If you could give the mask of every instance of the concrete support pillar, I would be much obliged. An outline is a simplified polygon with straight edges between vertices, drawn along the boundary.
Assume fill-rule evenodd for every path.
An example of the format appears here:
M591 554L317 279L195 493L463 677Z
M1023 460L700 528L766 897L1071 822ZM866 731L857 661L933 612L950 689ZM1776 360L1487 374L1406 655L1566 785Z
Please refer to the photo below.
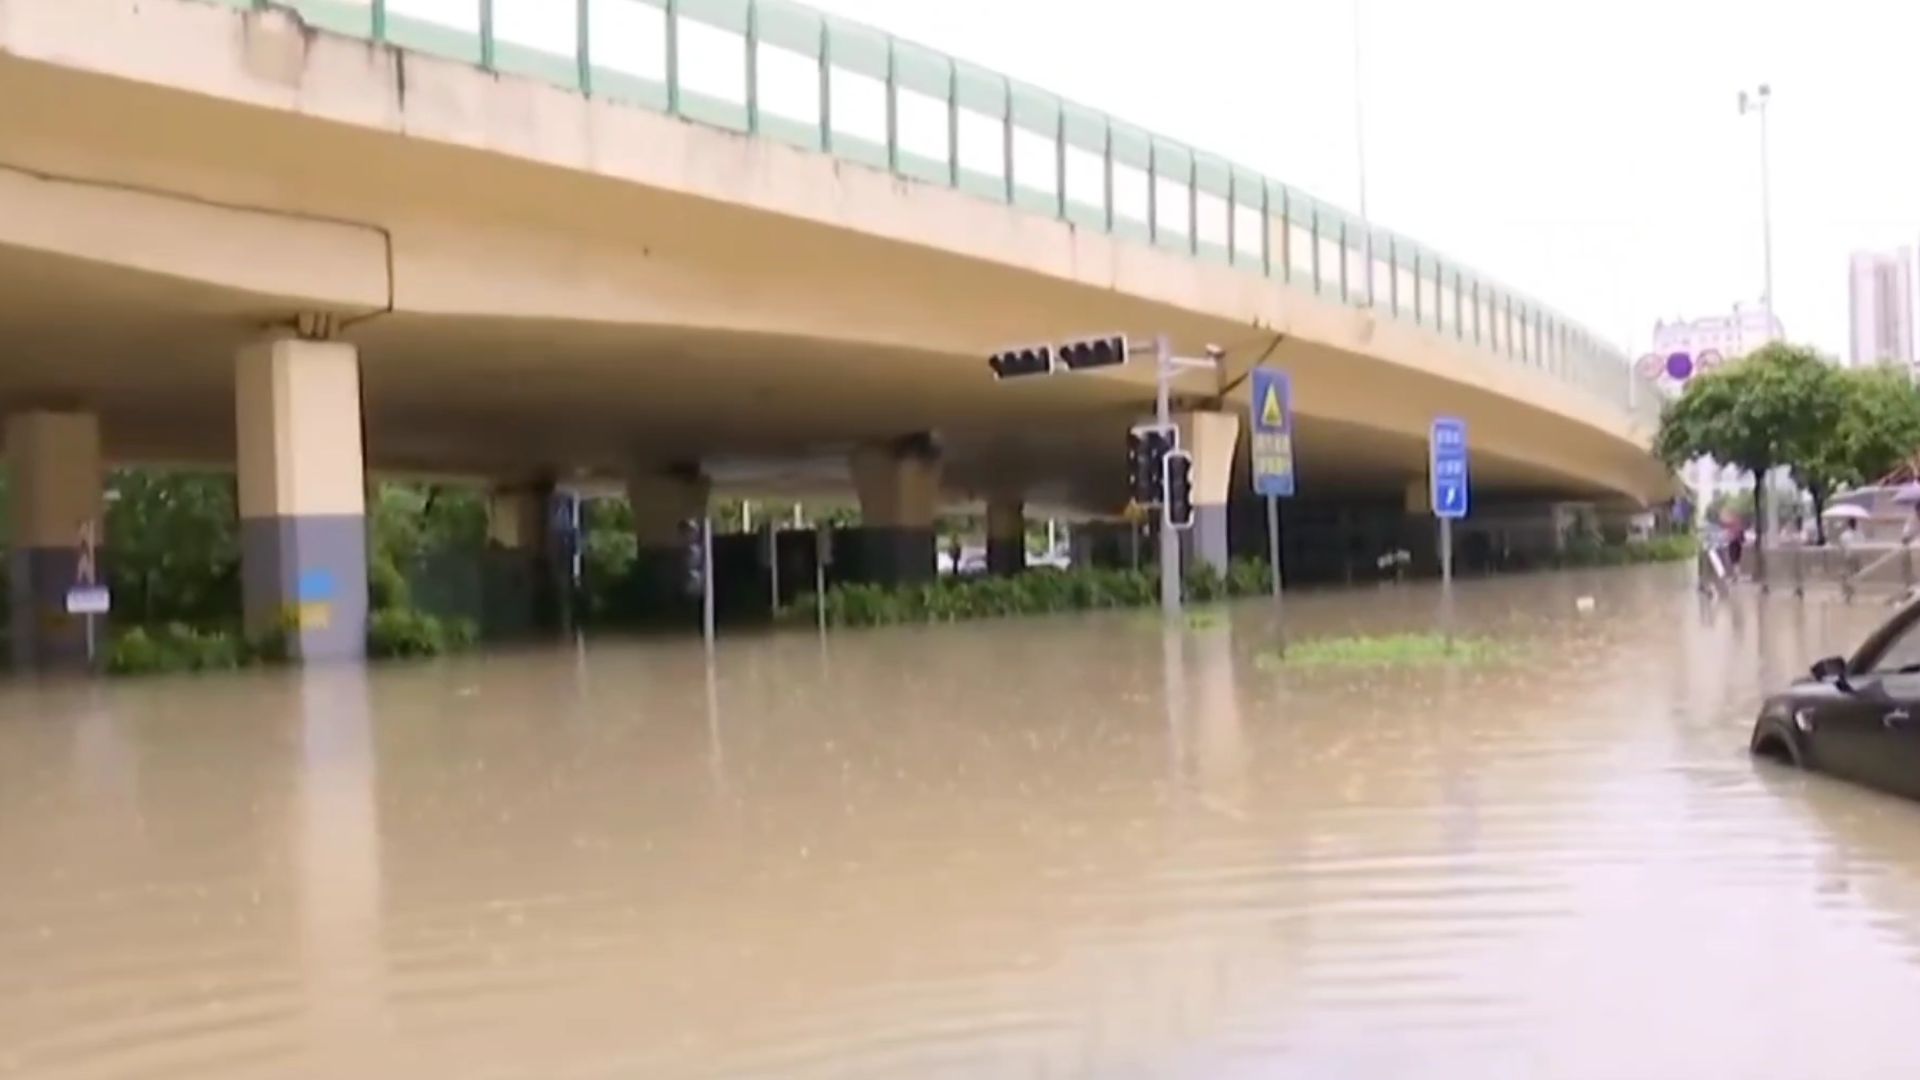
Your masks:
M1026 523L1023 504L1018 498L996 498L990 500L987 507L987 564L989 572L997 577L1018 574L1026 570Z
M1206 564L1224 576L1230 564L1229 529L1229 505L1234 464L1242 417L1238 411L1195 411L1178 415L1182 447L1193 455L1194 528L1183 538L1185 564L1191 569Z
M627 486L637 545L635 572L644 605L655 610L677 598L687 598L693 551L691 525L706 517L712 484L694 464L636 470L629 478Z
M488 494L488 544L496 548L533 554L543 554L550 546L550 501L554 486L546 481L497 487Z
M237 464L246 624L250 633L285 632L291 658L302 660L360 659L364 656L368 602L364 464L358 354L351 344L274 337L242 348L236 364Z
M940 457L930 437L922 435L859 447L850 458L851 473L861 505L862 527L843 535L850 549L842 571L851 580L885 584L919 583L932 580L936 573L934 519L940 503Z
M497 487L488 496L488 557L485 620L489 636L511 636L534 631L557 631L569 623L570 575L566 552L560 549L555 522L555 484L547 479Z
M96 415L77 412L28 412L9 417L5 430L11 493L11 634L15 667L31 670L80 669L87 663L86 619L66 613L67 592L77 583L85 545L101 546L103 509L100 428ZM96 561L97 581L104 582L103 569ZM105 625L96 618L96 633Z

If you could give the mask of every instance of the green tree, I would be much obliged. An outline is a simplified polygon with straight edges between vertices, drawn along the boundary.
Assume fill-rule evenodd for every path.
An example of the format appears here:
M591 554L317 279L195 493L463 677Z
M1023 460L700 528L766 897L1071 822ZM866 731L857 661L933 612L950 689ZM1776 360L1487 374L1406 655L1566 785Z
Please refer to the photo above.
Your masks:
M1654 451L1675 469L1703 455L1737 466L1753 474L1756 516L1765 515L1765 477L1774 467L1811 461L1833 434L1847 409L1848 394L1838 371L1811 348L1775 343L1727 366L1696 378L1663 411ZM1761 560L1766 530L1759 529L1755 560Z
M1874 482L1920 450L1920 393L1905 372L1885 365L1837 372L1845 403L1837 424L1795 466L1796 479L1811 492L1816 519L1825 510L1827 500L1835 490ZM1820 540L1825 543L1824 522L1819 522Z
M108 479L105 533L108 581L116 596L118 614L140 624L225 622L237 620L240 608L240 560L234 477L230 474L142 469L115 470Z
M383 481L375 486L369 509L369 581L371 601L376 610L408 607L412 599L407 577L429 556L444 553L469 553L477 557L486 544L488 510L484 495L477 489L452 485L431 485Z

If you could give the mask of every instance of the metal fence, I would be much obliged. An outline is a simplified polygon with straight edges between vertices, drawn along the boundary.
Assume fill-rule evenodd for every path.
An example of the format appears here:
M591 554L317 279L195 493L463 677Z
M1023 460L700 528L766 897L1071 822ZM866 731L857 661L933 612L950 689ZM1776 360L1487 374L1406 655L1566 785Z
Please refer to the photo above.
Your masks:
M1418 243L1251 170L928 48L785 0L211 0L238 9L288 8L312 26L547 81L591 95L639 105L712 126L781 141L1266 277L1417 325L1550 374L1645 422L1657 418L1659 398L1618 349L1552 309Z

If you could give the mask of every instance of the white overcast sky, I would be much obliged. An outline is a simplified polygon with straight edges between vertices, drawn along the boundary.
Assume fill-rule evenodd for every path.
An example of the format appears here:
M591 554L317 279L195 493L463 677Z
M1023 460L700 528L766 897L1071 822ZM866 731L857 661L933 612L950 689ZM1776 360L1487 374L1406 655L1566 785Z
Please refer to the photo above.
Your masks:
M1275 176L1350 209L1357 209L1353 5L1360 3L1368 201L1371 217L1547 301L1636 352L1647 345L1655 318L1718 313L1761 295L1759 137L1756 119L1737 115L1738 90L1771 83L1776 307L1791 336L1839 353L1847 346L1847 253L1920 241L1920 100L1912 73L1920 56L1920 0L1133 0L813 0L814 6L933 46ZM554 0L495 0L496 11L538 34L535 25L570 9ZM474 0L389 0L397 8L474 7Z
M1776 308L1791 336L1843 353L1847 342L1847 253L1920 241L1920 109L1920 1L1893 0L1360 0L1369 213L1376 219L1545 299L1633 349L1646 347L1655 318L1712 313L1761 294L1759 140L1756 119L1737 115L1738 89L1770 83ZM817 6L941 48L1255 167L1349 208L1357 207L1352 0L964 0L817 0Z

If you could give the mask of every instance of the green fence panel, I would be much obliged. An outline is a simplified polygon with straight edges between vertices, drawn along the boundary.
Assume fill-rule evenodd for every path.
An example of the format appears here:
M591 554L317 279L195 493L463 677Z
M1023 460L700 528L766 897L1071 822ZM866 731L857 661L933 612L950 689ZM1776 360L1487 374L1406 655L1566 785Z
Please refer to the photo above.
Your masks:
M758 46L798 55L812 61L815 71L805 91L810 94L811 108L801 108L801 101L788 102L777 90L770 92L767 79L758 79L752 103L754 127L759 133L802 148L820 150L826 147L823 101L824 69L822 59L826 21L815 10L784 0L755 0L753 36ZM812 120L800 119L790 113L811 116ZM755 56L756 68L762 58Z
M1335 299L1343 299L1343 236L1344 215L1330 205L1314 198L1311 205L1310 229L1312 234L1314 287L1318 294Z
M420 17L388 7L384 18L383 40L400 47L480 65L483 58L482 38L480 26L480 0L463 0L462 15L470 15L470 21L456 25ZM380 30L380 20L375 19L376 30Z
M954 62L945 55L907 41L894 41L893 68L895 170L904 176L944 185L954 183L955 133L953 129ZM916 110L902 109L902 94L915 94L938 103L938 120L920 116Z
M818 59L822 41L823 16L813 9L785 0L755 0L755 28L757 41Z
M1104 231L1110 228L1110 208L1112 196L1108 149L1109 120L1104 113L1068 102L1062 102L1061 132L1064 143L1061 180L1066 218L1077 226ZM1078 176L1085 182L1076 184L1068 181ZM1093 175L1083 175L1081 168L1092 170Z
M650 17L658 19L663 32L661 50L652 58L662 74L658 78L600 61L602 56L620 56L627 43L615 40L613 31L603 26L589 26L589 47L591 92L596 96L662 111L671 110L670 84L672 66L666 51L671 48L673 35L667 23L668 0L621 0L627 5L650 9Z
M825 60L829 68L879 81L883 106L890 95L887 84L890 72L890 40L887 35L871 28L836 19L826 21L826 41ZM834 87L835 79L829 73L825 115L829 148L836 156L884 169L892 164L884 120L879 131L850 130L851 111L847 100L835 100L840 94Z
M1194 251L1205 260L1227 265L1232 262L1233 166L1224 159L1202 152L1195 152L1193 166L1194 214Z
M1142 243L1151 243L1154 233L1152 218L1153 199L1152 192L1153 140L1146 130L1109 118L1108 170L1112 179L1110 204L1113 235L1119 238Z
M1336 294L1343 302L1358 306L1364 306L1369 295L1369 280L1364 262L1365 228L1358 218L1338 208L1326 207L1336 225L1333 234L1336 242L1335 253L1339 266L1334 273Z
M1011 134L1010 143L1015 204L1025 209L1056 216L1062 213L1061 147L1059 139L1063 103L1056 96L1025 84L1011 83ZM1043 183L1047 176L1053 177L1050 185Z
M961 62L955 62L955 101L960 132L956 141L960 150L958 170L960 188L980 197L1006 202L1010 197L1010 183L1008 169L1006 119L1010 104L1009 86L1002 77L985 69ZM990 128L992 132L991 147L981 147L979 154L970 155L966 131L983 131ZM981 155L990 153L1000 163L997 171L982 168Z
M712 28L737 37L739 69L744 74L736 94L697 88L695 84L705 73L701 72L689 77L688 53L680 41L686 27L678 27L670 39L678 50L672 69L677 79L673 98L681 116L712 126L739 132L749 131L751 124L749 90L751 63L748 53L747 31L750 23L749 0L677 0L674 9L681 20Z
M1231 182L1232 190L1229 201L1234 227L1232 261L1235 267L1266 274L1269 266L1271 228L1266 203L1267 180L1251 170L1236 166L1232 170Z
M348 0L293 0L283 5L297 12L308 25L317 29L363 38L372 37L374 28L373 6L370 0L355 3ZM221 0L227 5L247 9L260 9L268 6L255 0Z
M1268 237L1267 258L1267 272L1269 277L1283 281L1292 281L1291 258L1292 239L1288 225L1290 190L1279 181L1267 180L1265 189L1266 209L1266 225Z
M1190 148L1155 136L1152 140L1152 180L1154 241L1163 248L1194 253L1197 243L1194 225L1195 209L1194 156ZM1163 198L1176 198L1178 205L1160 205Z

